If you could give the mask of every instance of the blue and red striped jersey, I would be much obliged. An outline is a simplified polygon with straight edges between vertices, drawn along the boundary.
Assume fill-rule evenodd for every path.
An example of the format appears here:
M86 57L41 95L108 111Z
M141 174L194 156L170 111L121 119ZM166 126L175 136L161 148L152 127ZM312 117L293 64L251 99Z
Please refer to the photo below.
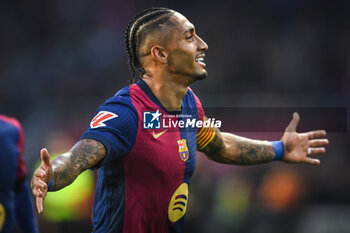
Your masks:
M122 233L141 232L151 233L184 232L184 219L187 207L188 195L188 187L195 168L197 147L203 148L213 137L214 133L210 130L203 130L196 125L197 120L203 120L204 114L201 104L190 87L182 101L182 109L178 111L168 111L153 94L145 82L141 79L135 84L130 85L122 89L100 106L91 122L90 126L80 139L94 139L100 141L106 147L107 155L95 168L99 168L98 181L95 194L93 213L93 232L118 232ZM198 132L207 132L204 136L200 136ZM202 140L197 146L197 138Z

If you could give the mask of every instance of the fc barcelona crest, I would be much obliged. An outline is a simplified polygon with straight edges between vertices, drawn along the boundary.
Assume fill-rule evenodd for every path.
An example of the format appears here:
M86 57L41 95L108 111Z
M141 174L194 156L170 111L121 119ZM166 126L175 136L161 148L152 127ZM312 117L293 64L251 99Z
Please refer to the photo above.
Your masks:
M188 160L189 156L189 151L186 143L186 139L179 139L181 140L177 140L177 141L179 148L179 153L181 160L183 160L185 162Z

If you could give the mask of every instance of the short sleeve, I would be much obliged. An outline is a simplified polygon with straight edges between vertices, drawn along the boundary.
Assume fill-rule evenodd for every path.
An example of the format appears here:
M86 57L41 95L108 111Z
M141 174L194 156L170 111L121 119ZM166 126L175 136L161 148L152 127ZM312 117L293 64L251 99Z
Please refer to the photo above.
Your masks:
M100 106L92 120L88 129L83 134L80 139L93 139L102 143L105 147L107 152L106 156L97 167L101 166L114 160L119 159L127 155L131 150L135 142L138 128L138 118L137 111L131 102L129 96L115 96Z

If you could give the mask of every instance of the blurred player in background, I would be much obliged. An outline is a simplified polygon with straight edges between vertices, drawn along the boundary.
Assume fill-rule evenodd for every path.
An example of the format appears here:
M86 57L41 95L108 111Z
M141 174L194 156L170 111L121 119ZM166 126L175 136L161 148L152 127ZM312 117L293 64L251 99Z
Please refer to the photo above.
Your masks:
M193 127L184 127L178 122L203 122L207 120L200 102L189 86L195 81L205 79L207 73L204 61L207 44L196 34L195 27L180 13L164 8L152 8L139 13L130 21L125 34L125 40L129 59L129 63L134 75L137 70L143 76L139 81L122 89L100 106L85 133L70 151L59 156L51 162L46 148L41 150L42 165L35 171L32 181L32 189L39 213L43 213L43 201L48 191L58 190L72 183L80 173L89 168L99 169L98 181L95 196L92 223L94 232L183 232L188 196L188 187L195 167L197 150L204 152L210 159L221 163L245 165L267 163L277 159L289 163L297 163L320 164L319 160L306 156L324 153L328 140L324 138L327 133L322 130L299 133L295 132L300 118L295 112L281 140L273 142L253 140L222 132L213 125L204 126L200 124ZM165 127L160 119L165 119L179 123Z
M38 232L36 222L34 215L34 211L28 183L26 180L26 170L23 158L24 136L22 128L20 124L16 119L1 115L0 116L0 164L1 162L0 176L0 232L14 232L16 224L22 232L30 233Z

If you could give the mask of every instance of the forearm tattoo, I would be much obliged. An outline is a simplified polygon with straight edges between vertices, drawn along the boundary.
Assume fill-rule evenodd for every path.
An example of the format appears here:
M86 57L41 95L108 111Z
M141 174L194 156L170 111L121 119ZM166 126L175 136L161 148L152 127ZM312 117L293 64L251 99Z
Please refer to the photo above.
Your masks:
M258 144L250 143L242 141L242 142L237 143L237 146L239 150L239 161L238 159L239 164L246 165L250 165L264 163L272 161L274 157L274 152L273 147L265 144Z
M54 191L62 188L70 184L75 180L78 175L87 169L96 164L106 155L106 151L104 146L99 142L95 140L91 139L83 139L78 142L70 151L64 154L60 155L52 161L53 173L53 184L50 190Z
M226 133L221 133L217 128L216 134L213 140L204 148L202 150L210 159L221 163L232 164L246 165L250 165L269 162L273 160L274 156L274 150L272 146L269 142L265 141L254 140Z

